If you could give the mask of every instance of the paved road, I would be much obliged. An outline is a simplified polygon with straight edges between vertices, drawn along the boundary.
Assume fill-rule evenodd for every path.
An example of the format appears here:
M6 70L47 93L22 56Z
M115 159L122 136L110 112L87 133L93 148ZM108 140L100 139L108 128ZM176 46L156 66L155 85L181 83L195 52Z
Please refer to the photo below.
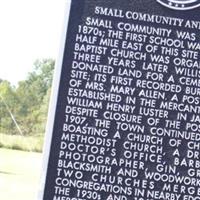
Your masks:
M35 200L36 198L39 182L40 173L41 169L41 165L42 155L38 153L32 153L17 151L10 150L0 149L0 199L3 200Z

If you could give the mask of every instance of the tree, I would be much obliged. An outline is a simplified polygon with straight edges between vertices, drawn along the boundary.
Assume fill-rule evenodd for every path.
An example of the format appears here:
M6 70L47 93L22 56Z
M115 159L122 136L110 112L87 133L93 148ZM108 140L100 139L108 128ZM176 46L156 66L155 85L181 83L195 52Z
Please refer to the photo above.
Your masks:
M17 109L19 101L15 92L15 88L11 86L10 82L6 81L1 81L0 84L0 132L8 133L13 134L17 134L15 133L19 132L17 125L16 127L17 121L18 120L14 117L17 116Z
M51 87L52 80L53 76L53 71L55 62L51 59L44 59L42 60L37 60L34 64L34 68L33 72L29 73L27 80L23 81L20 82L18 87L16 91L19 99L20 99L21 108L19 111L19 113L21 117L21 121L24 125L24 130L25 134L34 134L39 132L37 131L41 131L44 132L44 129L40 128L41 124L46 123L46 119L41 120L41 108L43 105L45 96L46 96L48 91ZM44 103L48 104L49 99Z
M46 122L47 114L47 110L49 99L53 75L53 71L55 62L51 59L44 59L42 60L37 60L34 64L34 68L32 72L28 76L26 80L20 82L16 88L11 86L9 82L5 81L0 81L0 93L3 97L12 112L16 118L18 123L21 128L24 135L34 135L40 133L40 134L44 132L44 125ZM0 127L0 131L4 133L14 134L18 133L15 125L12 119L9 115L3 102L0 100Z

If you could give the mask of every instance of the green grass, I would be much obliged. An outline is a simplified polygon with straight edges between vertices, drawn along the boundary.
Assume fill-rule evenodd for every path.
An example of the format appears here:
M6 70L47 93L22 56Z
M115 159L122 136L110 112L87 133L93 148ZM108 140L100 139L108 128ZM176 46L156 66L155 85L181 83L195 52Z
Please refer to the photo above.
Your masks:
M42 152L43 142L43 136L39 136L35 137L31 136L26 136L14 135L0 134L0 148L4 148L17 150L38 152Z
M36 199L39 183L39 179L41 171L41 163L42 155L39 153L26 152L14 150L2 149L0 147L0 192L1 196L0 199L3 200L34 200Z

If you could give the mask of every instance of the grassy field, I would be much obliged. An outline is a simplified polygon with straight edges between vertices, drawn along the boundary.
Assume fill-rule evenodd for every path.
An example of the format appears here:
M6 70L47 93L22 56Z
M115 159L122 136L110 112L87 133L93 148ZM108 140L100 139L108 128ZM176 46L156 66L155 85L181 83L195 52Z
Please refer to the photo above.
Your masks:
M1 149L0 147L0 199L3 200L35 200L36 198L37 193L39 184L38 185L40 175L42 155L39 153L35 153L25 152L13 150Z
M42 152L42 151L44 136L39 136L35 137L31 136L11 135L5 134L0 133L0 148L12 149L17 150L27 151Z

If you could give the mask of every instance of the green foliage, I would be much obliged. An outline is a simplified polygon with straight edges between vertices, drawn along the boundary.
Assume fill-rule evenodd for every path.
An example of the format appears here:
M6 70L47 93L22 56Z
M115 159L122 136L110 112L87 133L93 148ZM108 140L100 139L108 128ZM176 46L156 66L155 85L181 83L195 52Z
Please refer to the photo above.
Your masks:
M31 136L39 135L43 135L46 122L48 108L48 104L50 95L52 79L53 76L54 62L52 59L45 59L41 60L37 60L34 64L34 68L32 72L28 74L27 80L19 82L18 87L13 87L8 81L0 80L0 132L6 134L19 135L20 133L13 119L13 116L22 131L23 135L33 135Z
M26 151L37 152L42 152L43 144L43 136L28 136L14 135L4 134L0 134L0 148L4 148L18 150Z
M19 101L16 93L15 92L15 88L11 86L9 82L7 81L1 81L0 84L0 132L15 134L15 125L11 117L11 113L17 113L17 109L16 105L18 105Z

